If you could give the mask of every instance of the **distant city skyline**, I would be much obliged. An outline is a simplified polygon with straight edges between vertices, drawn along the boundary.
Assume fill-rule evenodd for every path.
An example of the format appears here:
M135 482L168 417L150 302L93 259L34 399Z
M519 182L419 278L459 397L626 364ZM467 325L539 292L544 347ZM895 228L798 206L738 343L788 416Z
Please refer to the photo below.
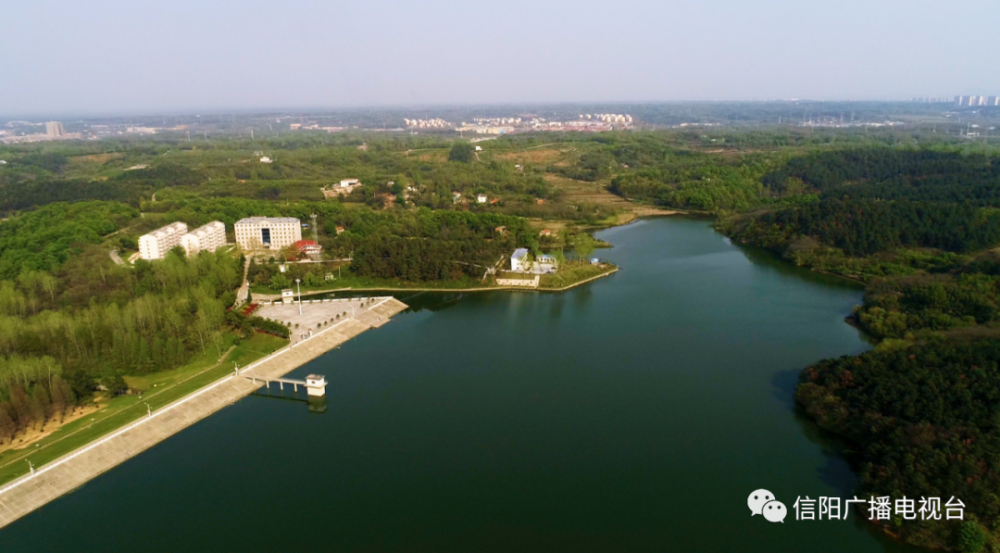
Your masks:
M286 3L181 0L160 4L104 0L82 3L57 0L8 4L0 24L0 50L17 53L0 59L0 115L150 113L203 111L549 103L613 103L679 101L807 99L812 100L900 100L1000 94L1000 75L988 60L1000 49L1000 38L992 27L1000 18L1000 3L971 0L960 10L942 9L938 2L897 0L814 2L787 0L691 0L595 2L546 2L464 3L435 0L419 3L298 1Z

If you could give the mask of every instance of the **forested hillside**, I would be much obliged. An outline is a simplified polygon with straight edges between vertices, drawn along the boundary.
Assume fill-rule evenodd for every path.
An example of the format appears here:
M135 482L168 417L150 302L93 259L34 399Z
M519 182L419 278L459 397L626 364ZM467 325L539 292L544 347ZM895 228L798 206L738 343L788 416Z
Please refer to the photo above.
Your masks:
M128 268L115 265L104 248L94 245L137 214L123 204L88 202L75 204L55 204L0 222L0 383L0 441L12 438L14 433L61 412L78 400L87 400L99 384L111 390L124 389L123 376L173 368L188 361L193 352L220 346L226 307L232 303L241 277L241 259L227 253L204 253L190 259L174 252L156 264L140 261Z
M891 531L910 542L927 547L979 551L985 542L996 543L988 533L1000 531L1000 414L1000 339L938 338L906 349L884 350L824 361L804 370L796 395L798 402L824 428L850 438L860 449L851 457L860 469L861 487L857 496L926 497L957 498L965 504L965 522L906 520L896 517L886 524Z
M861 472L861 496L960 498L966 505L965 523L891 520L886 528L907 541L924 546L964 551L998 550L1000 531L1000 466L995 455L1000 445L998 398L1000 391L1000 259L992 251L1000 242L1000 156L921 149L892 149L879 147L814 153L794 158L761 179L774 197L794 193L811 198L806 203L743 214L721 222L719 227L739 241L775 250L795 263L867 281L864 303L853 316L855 323L881 341L873 352L821 362L803 371L796 396L800 406L823 427L848 438L854 443L848 456Z
M790 160L784 167L764 175L763 182L775 196L795 191L816 199L807 203L729 219L721 224L724 230L742 242L777 250L794 262L858 278L913 272L899 250L928 248L941 252L963 253L982 250L1000 244L1000 157L919 149L866 148L813 154ZM881 256L860 264L857 259Z

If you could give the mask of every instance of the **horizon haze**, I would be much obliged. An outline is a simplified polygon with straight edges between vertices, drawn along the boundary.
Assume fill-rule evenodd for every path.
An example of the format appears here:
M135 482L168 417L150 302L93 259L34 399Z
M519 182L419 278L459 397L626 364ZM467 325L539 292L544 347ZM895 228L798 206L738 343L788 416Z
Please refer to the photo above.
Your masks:
M0 113L6 115L377 107L544 103L603 103L795 99L824 100L905 100L915 96L948 97L959 94L1000 94L1000 76L990 65L1000 42L990 23L1000 20L1000 4L979 0L967 2L961 11L942 9L938 3L894 0L798 3L791 0L623 1L615 4L558 2L532 3L519 0L498 5L432 1L418 5L390 1L324 3L310 0L276 6L256 0L246 2L181 0L161 5L105 0L84 4L56 0L9 4L0 25L0 49L18 54L0 59Z

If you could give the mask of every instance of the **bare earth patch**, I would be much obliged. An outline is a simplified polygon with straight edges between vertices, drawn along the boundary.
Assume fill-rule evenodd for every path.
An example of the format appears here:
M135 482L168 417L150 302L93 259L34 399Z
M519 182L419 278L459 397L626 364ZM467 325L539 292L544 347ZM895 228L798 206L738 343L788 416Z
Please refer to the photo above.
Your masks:
M102 164L114 159L121 158L125 154L118 152L120 153L110 153L76 156L70 158L70 163L98 163Z
M549 163L557 160L563 155L564 151L555 149L538 149L536 150L529 150L503 153L497 156L499 159L525 163Z
M40 428L31 428L24 432L19 433L17 437L11 442L4 444L0 444L0 453L11 449L16 450L23 449L29 446L33 443L49 435L64 425L94 413L105 407L102 405L93 404L77 407L61 421L56 416L49 420L45 425Z
M609 206L621 212L620 218L624 217L624 221L619 219L618 224L624 224L638 217L680 214L685 212L680 210L668 209L632 202L609 192L605 184L598 182L581 181L547 173L544 177L545 181L564 192L566 201L570 203L591 203Z
M436 162L443 163L447 161L448 157L448 152L442 152L438 151L436 152L427 152L418 154L414 157L422 161Z

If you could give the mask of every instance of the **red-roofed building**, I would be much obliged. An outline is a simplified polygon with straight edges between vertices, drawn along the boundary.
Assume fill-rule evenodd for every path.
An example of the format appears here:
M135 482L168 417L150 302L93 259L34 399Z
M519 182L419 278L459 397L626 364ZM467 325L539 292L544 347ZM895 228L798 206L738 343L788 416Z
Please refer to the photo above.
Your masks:
M294 244L299 253L305 255L314 260L320 260L322 252L322 247L312 240L300 240Z

